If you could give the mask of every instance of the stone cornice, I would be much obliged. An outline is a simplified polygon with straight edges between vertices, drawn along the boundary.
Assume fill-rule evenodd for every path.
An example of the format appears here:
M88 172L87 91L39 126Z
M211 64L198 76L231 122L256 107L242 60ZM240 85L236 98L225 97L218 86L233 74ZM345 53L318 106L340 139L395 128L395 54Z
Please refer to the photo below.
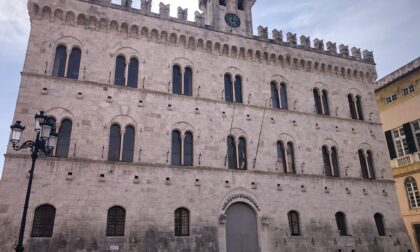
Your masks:
M403 66L395 71L391 73L379 80L374 83L375 88L375 92L377 92L391 84L400 79L418 70L420 70L420 57Z

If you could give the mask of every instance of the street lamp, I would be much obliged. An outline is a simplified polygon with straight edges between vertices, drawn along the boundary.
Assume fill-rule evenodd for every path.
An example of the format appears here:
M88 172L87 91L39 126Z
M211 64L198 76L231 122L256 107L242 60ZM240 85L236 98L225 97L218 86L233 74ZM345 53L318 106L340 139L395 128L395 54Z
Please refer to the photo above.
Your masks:
M28 183L20 229L19 234L18 243L15 249L16 252L23 252L24 250L23 243L25 227L26 223L27 211L29 203L31 189L36 160L38 159L40 151L47 156L51 156L53 153L57 138L55 119L46 115L41 111L40 113L35 115L35 125L34 129L36 133L36 140L29 140L18 146L23 132L25 128L21 123L21 121L16 121L16 123L10 127L12 131L12 135L10 141L14 150L17 151L24 149L30 149L31 153L32 162L29 179Z

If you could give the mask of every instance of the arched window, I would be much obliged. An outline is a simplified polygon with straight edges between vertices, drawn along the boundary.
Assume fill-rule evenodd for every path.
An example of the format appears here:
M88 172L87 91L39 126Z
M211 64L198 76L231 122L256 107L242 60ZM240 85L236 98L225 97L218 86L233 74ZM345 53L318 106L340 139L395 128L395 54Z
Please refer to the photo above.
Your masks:
M368 179L368 175L366 161L365 155L363 150L360 149L358 152L360 164L361 165L362 177L366 179Z
M172 133L172 143L171 160L171 164L174 165L181 165L182 148L181 141L181 134L178 130L174 130Z
M134 57L130 59L130 61L128 69L128 76L127 85L128 87L137 88L138 86L138 79L139 65L139 61L135 58Z
M115 78L114 84L120 86L125 86L125 78L126 64L125 57L120 55L116 59Z
M293 143L289 142L287 144L287 156L288 172L291 173L296 173L295 164L294 158L295 160L294 154L294 150Z
M189 210L185 208L180 208L176 209L174 214L175 232L175 236L189 236L190 234L189 228L190 222L190 217Z
M125 222L126 212L124 208L117 206L113 206L115 207L111 207L108 211L107 220L107 224L106 235L109 236L115 237L124 236L125 226Z
M338 177L340 176L339 167L338 156L336 147L333 146L331 149L331 159L333 170L333 176Z
M68 119L67 119L62 120L62 121L59 129L57 142L56 147L56 156L59 157L67 158L69 154L70 142L71 138L72 126L72 121Z
M363 113L362 103L361 98L360 96L356 96L356 103L357 111L358 119L360 120L364 120Z
M184 77L184 95L188 96L192 96L192 84L193 79L192 69L190 67L186 67L188 68L185 68Z
M350 114L352 119L357 119L356 106L354 100L354 98L352 94L349 94L348 97L348 101L350 110Z
M53 206L49 205L43 205L36 208L35 211L32 230L32 237L52 237L54 225L56 210Z
M373 159L373 155L371 151L369 150L368 149L366 158L367 160L369 176L369 179L374 179L376 178L374 166Z
M232 86L231 75L229 74L225 74L224 76L224 80L225 92L224 90L225 96L225 101L228 102L233 102L233 91Z
M219 0L219 5L226 6L226 0Z
M300 229L299 216L298 212L294 211L290 211L288 214L289 227L290 229L291 236L300 236Z
M52 75L56 77L63 77L65 76L65 72L67 59L67 49L65 46L61 45L56 48L55 58Z
M271 90L272 106L274 108L280 108L280 103L279 94L278 90L277 85L275 82L271 82L270 87L271 85Z
M123 143L122 160L124 162L133 162L134 155L135 135L135 131L134 127L130 126L129 126L125 128Z
M244 0L238 0L238 9L240 10L244 10L245 8L244 4Z
M324 171L326 176L332 176L332 168L330 158L330 153L328 148L329 147L324 145L323 147L322 145L322 151L324 166Z
M374 216L375 221L378 232L378 235L381 236L385 236L385 234L384 219L382 215L383 214L378 213L377 212Z
M337 225L337 227L339 231L340 236L346 236L348 235L347 231L347 227L345 214L341 212L337 212L335 216Z
M277 162L282 168L284 173L287 173L287 164L286 159L285 148L283 142L279 141L277 143Z
M121 129L119 125L115 124L113 124L110 129L110 136L109 145L108 160L111 161L118 161L120 160L120 156L121 136Z
M328 92L325 90L323 90L322 93L322 99L323 113L324 115L328 115L330 114L329 109L328 96Z
M238 74L235 78L235 84L234 82L235 89L234 87L235 97L235 102L238 103L242 103L242 79Z
M172 82L173 90L173 94L177 94L181 95L182 93L182 77L181 70L180 66L176 65L174 65L173 68L173 84Z
M67 78L76 79L80 78L79 77L80 66L81 56L81 51L80 49L75 47L75 48L72 49L69 59L68 66L67 74Z
M319 91L318 89L314 89L313 92L315 104L315 110L316 114L320 114L324 113L322 111L321 99L320 96Z
M227 141L227 150L228 168L231 169L237 169L236 145L235 140L233 137L234 136L228 136Z
M193 136L191 132L187 132L185 133L184 144L184 165L187 166L192 166L193 164Z
M407 177L405 181L405 185L409 202L410 208L419 208L420 206L420 194L416 180L412 177Z
M282 83L280 85L280 93L281 107L282 109L286 109L286 110L288 109L287 96L286 84Z
M239 140L238 150L239 156L239 169L244 170L248 169L247 168L247 161L246 140L242 137L240 137Z

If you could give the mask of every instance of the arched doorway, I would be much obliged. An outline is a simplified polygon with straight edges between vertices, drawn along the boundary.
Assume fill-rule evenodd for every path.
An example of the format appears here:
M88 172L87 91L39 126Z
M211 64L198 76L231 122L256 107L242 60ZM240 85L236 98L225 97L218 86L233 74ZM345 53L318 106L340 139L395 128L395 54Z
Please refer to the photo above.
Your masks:
M257 220L256 215L253 209L248 205L244 203L234 203L227 209L226 214L226 230L227 252L259 252L258 243Z

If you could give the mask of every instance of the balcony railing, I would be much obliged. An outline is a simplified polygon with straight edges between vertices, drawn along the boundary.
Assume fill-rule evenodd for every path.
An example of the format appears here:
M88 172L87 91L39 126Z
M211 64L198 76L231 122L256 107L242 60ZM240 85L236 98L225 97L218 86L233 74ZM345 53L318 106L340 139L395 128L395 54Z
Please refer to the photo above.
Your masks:
M412 153L412 154L400 157L397 158L392 160L391 163L392 168L396 168L405 166L418 162L420 162L420 152L415 152L417 153Z

